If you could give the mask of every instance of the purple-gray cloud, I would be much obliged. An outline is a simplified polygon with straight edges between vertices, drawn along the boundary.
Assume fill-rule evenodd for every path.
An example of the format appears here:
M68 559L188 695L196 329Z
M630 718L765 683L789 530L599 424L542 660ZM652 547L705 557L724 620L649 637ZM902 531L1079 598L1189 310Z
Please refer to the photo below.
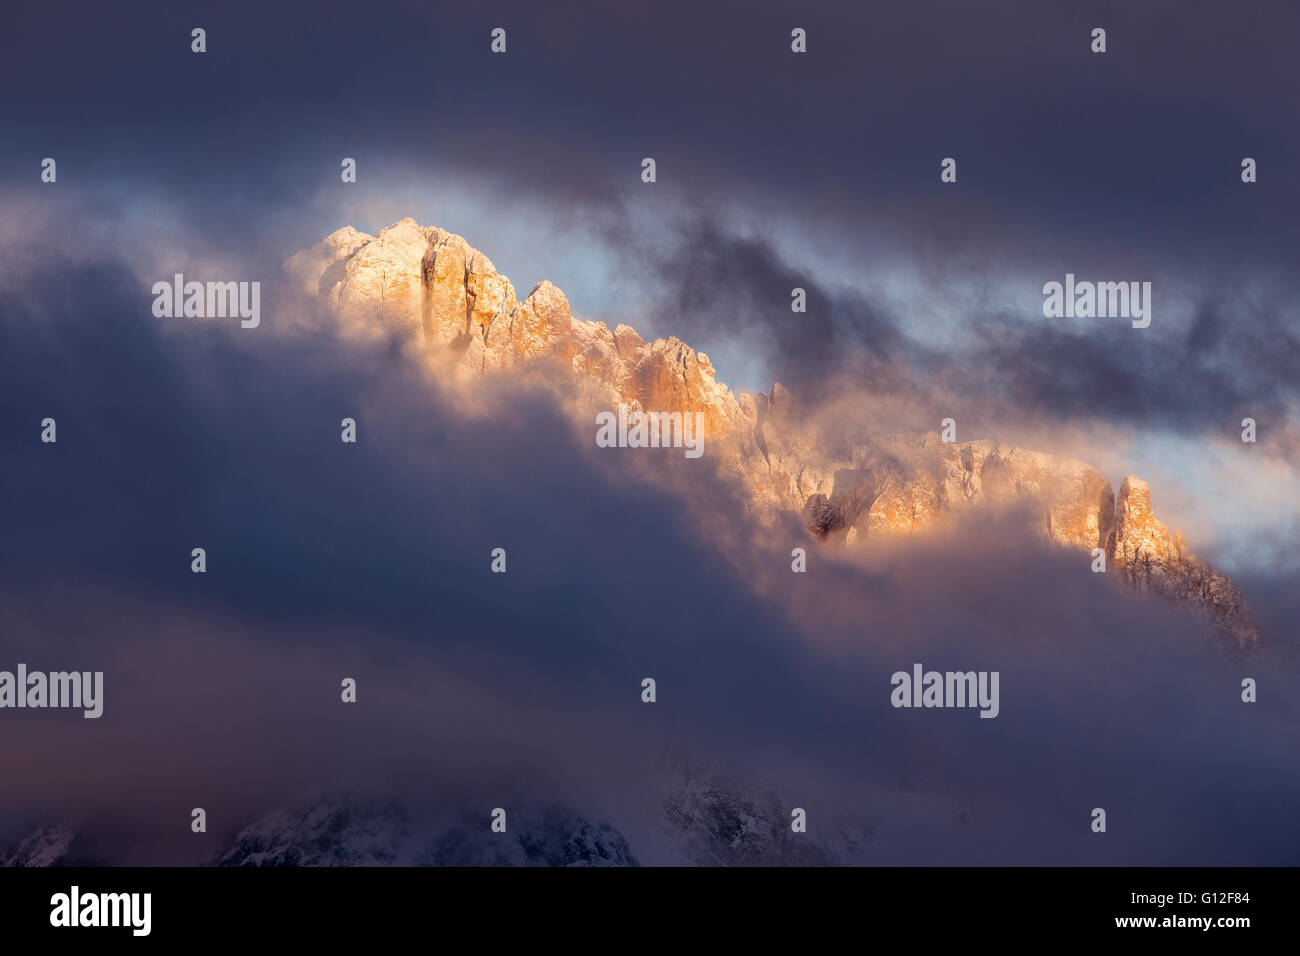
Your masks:
M575 435L544 393L487 379L507 413L468 419L396 351L340 343L323 317L317 332L252 334L226 324L153 320L147 291L113 258L88 265L51 261L0 300L0 345L10 370L0 385L7 532L1 562L6 663L106 671L105 717L5 712L0 761L27 769L5 794L1 819L11 834L45 813L87 821L122 860L190 863L256 814L324 786L361 786L418 797L433 806L496 805L501 792L567 800L615 822L647 863L679 860L648 799L666 754L703 761L810 811L812 821L860 819L874 834L865 859L879 863L1296 863L1294 664L1265 655L1234 658L1216 646L1202 624L1163 604L1105 586L1076 557L1043 545L1010 514L851 561L804 538L795 520L766 532L752 528L725 484L705 470L674 470L647 484L636 462L604 456ZM917 661L937 669L1000 670L1001 716L890 708L890 674ZM188 810L209 807L211 838L191 839ZM1106 806L1113 822L1105 837L1087 831L1091 808ZM807 575L789 573L789 547L813 548ZM337 702L341 676L359 677L359 704ZM339 443L338 420L357 417L360 443ZM1260 680L1260 703L1239 702L1240 677ZM303 307L283 295L268 295L268 318ZM208 574L189 573L189 549L208 548ZM508 548L508 574L488 572L490 549ZM38 422L58 418L59 443L40 444ZM659 702L640 703L640 678L658 679Z

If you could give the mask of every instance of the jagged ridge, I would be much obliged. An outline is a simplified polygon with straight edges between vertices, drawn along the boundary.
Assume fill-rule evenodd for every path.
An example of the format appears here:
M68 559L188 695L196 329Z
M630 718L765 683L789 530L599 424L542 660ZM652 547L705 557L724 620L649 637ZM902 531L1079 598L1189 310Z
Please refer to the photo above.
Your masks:
M1241 646L1256 645L1259 635L1238 589L1227 578L1189 553L1180 533L1172 534L1151 512L1149 487L1134 475L1124 479L1117 499L1110 483L1090 465L987 440L946 444L934 433L887 436L832 450L815 425L795 415L790 393L778 383L769 394L736 394L717 380L710 358L673 336L646 343L634 328L574 318L562 291L543 280L522 300L488 258L457 235L406 218L371 237L348 226L287 260L285 268L307 292L325 297L351 334L403 335L416 349L451 360L456 377L469 381L492 371L530 370L563 387L584 411L626 405L633 411L703 412L705 437L724 474L740 479L750 508L761 516L775 509L798 511L815 537L852 544L867 536L918 531L971 506L1030 503L1040 510L1044 535L1061 544L1087 550L1103 548L1112 570L1134 587L1155 591L1206 614Z

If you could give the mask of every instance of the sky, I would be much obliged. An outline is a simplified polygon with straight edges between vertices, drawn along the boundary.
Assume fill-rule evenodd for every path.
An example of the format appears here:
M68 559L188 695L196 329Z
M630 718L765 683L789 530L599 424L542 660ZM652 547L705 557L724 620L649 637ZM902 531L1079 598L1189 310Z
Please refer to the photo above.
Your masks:
M116 699L101 724L22 715L28 735L5 736L0 756L36 770L0 811L0 832L57 812L122 828L140 859L174 861L190 851L148 822L207 797L229 828L317 783L394 777L396 787L481 793L534 771L574 803L597 806L657 848L648 812L632 812L646 753L687 750L786 792L792 780L814 781L827 812L872 823L878 862L1296 862L1296 826L1278 823L1297 793L1293 601L1300 575L1300 322L1294 264L1300 187L1294 47L1300 12L1292 3L918 3L883 10L860 4L350 4L96 7L53 2L9 4L0 33L0 80L12 93L0 122L0 399L9 521L0 556L9 658L102 660ZM955 414L961 439L987 437L1089 461L1114 484L1133 472L1150 481L1157 513L1242 586L1271 648L1259 662L1226 661L1194 623L1148 601L1082 583L1013 527L998 526L995 572L971 530L941 548L904 548L885 569L830 557L801 594L789 592L787 546L757 536L747 559L722 558L703 526L746 527L719 485L670 490L591 463L542 398L501 387L505 413L491 423L459 421L452 402L393 355L336 340L326 315L289 295L279 264L345 224L373 232L405 216L463 234L524 292L545 277L564 290L577 316L682 339L711 356L720 380L743 392L782 383L827 427L868 435L933 428ZM922 654L1002 671L1018 693L997 720L939 723L882 707L881 677ZM146 288L174 271L261 279L267 335L249 339L154 320ZM1065 278L1152 282L1153 323L1044 317L1042 285ZM1102 848L1062 836L1077 815L1109 797L1141 823ZM339 669L363 667L385 704L346 722L331 697ZM338 462L335 420L359 406L378 424L351 463ZM666 721L648 727L634 691L647 666L663 675ZM214 569L197 585L183 559L198 537L208 542ZM1270 677L1254 709L1236 698L1243 665ZM502 584L481 558L506 539L515 563ZM60 421L57 447L34 442L46 414ZM794 286L808 290L808 312L789 311ZM1245 416L1258 420L1258 443L1238 439ZM357 183L339 181L342 158L357 159ZM1258 182L1241 182L1242 157L1258 161ZM507 30L507 53L490 52L492 28ZM40 181L42 158L57 159L57 183ZM793 27L807 30L807 54L790 51ZM942 158L957 159L957 182L940 182ZM206 29L207 52L190 52L192 28ZM1107 53L1089 51L1096 26L1107 29ZM656 159L657 182L641 182L642 158Z
M136 247L146 232L167 249L276 263L346 223L373 232L407 215L461 233L525 290L547 277L564 290L578 315L681 338L713 357L720 379L739 390L766 391L778 380L809 402L840 385L871 390L874 369L862 356L882 355L921 383L914 419L869 423L885 431L936 427L954 408L936 384L957 377L966 436L1005 439L1090 461L1115 484L1133 472L1154 483L1161 512L1209 558L1240 574L1298 562L1288 542L1300 529L1292 486L1300 482L1296 416L1300 353L1293 257L1300 190L1291 37L1299 14L1287 3L1253 3L1229 13L1212 3L1045 5L924 2L889 11L848 5L656 4L651 12L589 3L476 7L391 3L365 14L333 3L272 15L259 3L199 11L176 4L137 5L131 15L54 3L13 7L3 47L6 82L23 91L6 112L0 167L10 202L35 202L39 214L101 219L110 241ZM1044 319L1042 285L1065 277L1153 282L1153 326L1135 331L1121 321ZM1263 439L1240 461L1241 418L1255 417ZM59 161L58 197L32 172L46 155ZM809 289L814 306L797 318L787 310L793 285ZM358 182L343 186L338 166L344 156L358 160ZM808 31L808 53L790 52L792 23ZM940 183L939 161L957 159L958 182ZM507 29L507 53L490 53L490 30ZM207 53L190 52L190 29L207 30ZM1107 29L1107 53L1090 52L1092 28ZM656 158L657 183L639 181L643 157ZM1244 156L1257 160L1258 182L1240 182ZM1253 545L1243 549L1232 534L1249 526ZM25 232L30 206L11 225Z

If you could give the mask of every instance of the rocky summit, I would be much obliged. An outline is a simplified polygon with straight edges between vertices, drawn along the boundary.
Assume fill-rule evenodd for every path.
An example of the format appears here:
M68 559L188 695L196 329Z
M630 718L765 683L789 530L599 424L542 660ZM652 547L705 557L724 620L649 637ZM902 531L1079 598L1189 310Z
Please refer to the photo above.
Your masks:
M1152 513L1149 486L1134 475L1123 480L1117 497L1109 481L1089 464L991 441L945 442L934 432L830 442L796 407L792 395L778 383L766 394L734 393L717 379L710 357L674 337L646 342L632 327L574 318L562 290L543 280L520 301L511 282L462 237L407 218L371 236L348 226L287 260L285 269L304 291L325 298L348 335L398 337L421 354L448 364L456 380L469 381L493 372L527 372L560 389L589 422L591 412L626 406L633 412L701 412L705 440L722 473L741 483L749 509L760 517L781 509L798 512L815 538L853 546L875 536L914 532L937 526L969 508L1015 504L1033 509L1048 540L1085 551L1104 550L1109 571L1138 589L1153 591L1207 616L1220 631L1242 646L1255 646L1260 637L1238 589L1224 576L1190 553L1180 533L1173 533Z

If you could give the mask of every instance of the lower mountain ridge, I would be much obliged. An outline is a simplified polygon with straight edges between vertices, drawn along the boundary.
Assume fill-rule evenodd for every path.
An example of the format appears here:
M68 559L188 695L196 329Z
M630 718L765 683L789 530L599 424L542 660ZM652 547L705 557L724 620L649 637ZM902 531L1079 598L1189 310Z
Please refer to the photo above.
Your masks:
M218 867L503 866L639 866L642 862L627 838L612 823L557 802L513 805L507 810L505 832L493 832L486 808L462 809L450 816L432 804L392 798L374 798L341 791L325 791L264 815L240 831L231 844L205 862ZM772 793L740 786L720 776L696 770L663 785L660 795L661 820L655 843L679 864L714 866L848 865L864 861L873 830L865 822L831 828L829 836L791 831L791 811ZM50 867L114 864L111 852L90 856L76 849L90 842L73 825L41 826L24 837L6 854L0 854L0 866Z

